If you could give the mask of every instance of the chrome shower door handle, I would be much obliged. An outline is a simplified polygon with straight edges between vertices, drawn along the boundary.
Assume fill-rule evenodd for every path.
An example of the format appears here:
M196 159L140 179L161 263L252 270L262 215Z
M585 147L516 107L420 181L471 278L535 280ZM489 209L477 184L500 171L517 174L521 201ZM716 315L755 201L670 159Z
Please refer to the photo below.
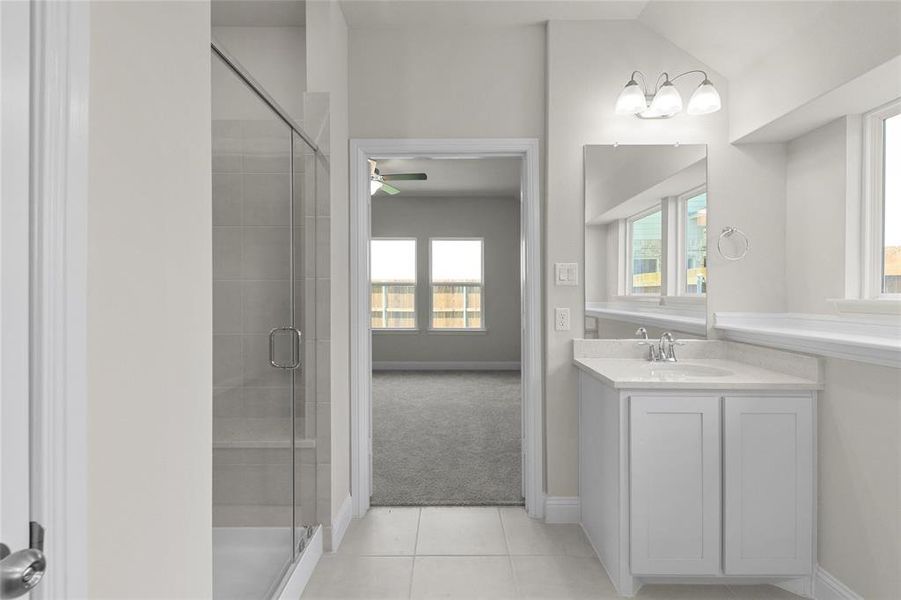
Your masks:
M273 328L269 333L269 361L271 366L275 368L290 370L297 369L301 363L301 342L302 334L297 328L290 326ZM276 337L281 332L290 332L293 338L292 351L292 362L289 364L282 364L278 363L275 357L276 349Z

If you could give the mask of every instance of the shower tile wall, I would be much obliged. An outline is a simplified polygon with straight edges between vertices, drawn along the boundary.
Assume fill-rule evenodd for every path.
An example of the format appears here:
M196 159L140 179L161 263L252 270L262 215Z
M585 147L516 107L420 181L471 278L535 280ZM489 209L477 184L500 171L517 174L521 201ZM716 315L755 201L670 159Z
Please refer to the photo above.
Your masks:
M298 522L313 522L315 502L315 449L298 450L297 473L291 472L291 377L296 376L295 397L298 438L315 439L315 422L308 428L306 399L315 367L309 360L312 352L303 352L304 370L292 372L270 367L268 330L290 324L290 242L292 225L289 211L291 134L287 126L276 120L257 121L217 120L213 122L213 225L214 437L213 524L218 527L289 527L291 520L292 485L296 485L297 502L307 509ZM298 327L311 338L307 311L315 308L315 287L306 285L304 275L312 273L310 240L315 240L315 185L303 175L309 161L302 153L295 160L296 301ZM298 449L311 444L300 439Z

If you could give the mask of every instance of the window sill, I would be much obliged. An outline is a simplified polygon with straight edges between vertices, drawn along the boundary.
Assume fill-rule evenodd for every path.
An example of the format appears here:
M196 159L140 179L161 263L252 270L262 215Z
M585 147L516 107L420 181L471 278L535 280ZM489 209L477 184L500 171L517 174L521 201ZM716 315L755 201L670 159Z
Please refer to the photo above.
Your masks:
M866 317L785 313L715 313L715 328L724 332L727 339L823 356L893 367L901 367L901 320L892 315L885 315Z
M371 328L372 333L377 334L415 334L420 332L420 329L416 328Z
M707 335L706 315L704 311L683 311L663 308L657 303L644 302L640 303L616 302L618 303L586 303L585 315L590 317L623 321L645 326L650 325L700 335Z
M429 328L426 333L433 334L486 334L488 330L485 328L456 329L448 328Z
M856 314L889 315L901 315L901 299L884 298L882 299L833 299L829 300L836 308L839 313Z

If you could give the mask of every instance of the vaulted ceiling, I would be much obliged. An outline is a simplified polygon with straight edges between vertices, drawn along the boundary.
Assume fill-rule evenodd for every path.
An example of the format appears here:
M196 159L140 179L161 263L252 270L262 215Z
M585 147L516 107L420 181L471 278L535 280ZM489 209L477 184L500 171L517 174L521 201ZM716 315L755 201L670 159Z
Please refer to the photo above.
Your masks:
M735 78L788 39L816 25L816 21L832 12L838 14L844 5L855 4L854 0L743 0L729 1L707 0L642 0L636 1L572 0L340 0L349 28L464 27L540 24L552 20L635 19L688 52L727 78Z

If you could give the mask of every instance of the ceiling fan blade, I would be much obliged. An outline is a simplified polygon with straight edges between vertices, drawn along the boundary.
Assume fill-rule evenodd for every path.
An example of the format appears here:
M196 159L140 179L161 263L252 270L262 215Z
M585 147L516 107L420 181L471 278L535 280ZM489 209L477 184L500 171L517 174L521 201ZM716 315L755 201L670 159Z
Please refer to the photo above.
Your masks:
M381 177L386 181L411 181L415 180L418 181L427 180L427 175L424 173L400 173L396 174L385 174Z
M400 190L388 184L384 183L383 183L379 190L381 190L391 195L395 195L401 192L400 191Z

